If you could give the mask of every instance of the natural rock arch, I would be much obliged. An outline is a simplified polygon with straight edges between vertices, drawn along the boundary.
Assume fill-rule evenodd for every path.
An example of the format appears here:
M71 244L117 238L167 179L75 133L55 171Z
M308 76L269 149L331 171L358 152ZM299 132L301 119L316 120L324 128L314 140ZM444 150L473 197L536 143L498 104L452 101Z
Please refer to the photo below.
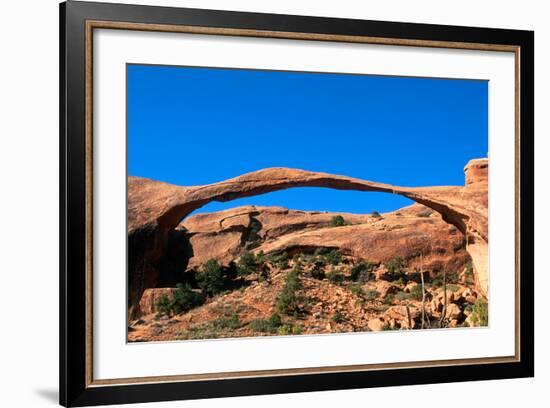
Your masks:
M194 211L212 201L227 201L295 187L323 187L335 189L398 194L431 208L441 214L445 221L457 227L466 237L467 249L472 258L477 282L482 293L487 294L487 176L488 162L486 158L469 161L465 168L466 180L465 186L419 187L402 187L379 183L343 176L285 168L268 168L209 185L185 187L172 185L143 178L128 177L128 250L129 314L131 318L139 315L139 300L144 289L155 286L158 275L157 263L166 247L169 233L186 217Z

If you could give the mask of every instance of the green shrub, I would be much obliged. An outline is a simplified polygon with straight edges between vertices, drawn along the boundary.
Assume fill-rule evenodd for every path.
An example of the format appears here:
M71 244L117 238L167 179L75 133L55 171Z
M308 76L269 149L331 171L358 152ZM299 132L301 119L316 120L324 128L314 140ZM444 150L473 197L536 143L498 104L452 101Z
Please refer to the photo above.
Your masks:
M342 260L342 255L340 251L336 249L332 249L324 247L316 248L314 255L317 257L317 261L323 264L338 265Z
M262 225L257 219L253 218L251 218L250 222L249 231L248 238L247 236L247 241L251 242L255 242L259 240L262 238L258 234L262 227Z
M400 301L407 300L411 298L411 295L408 293L402 292L404 291L398 291L394 296L394 298Z
M301 253L300 256L301 261L305 264L310 264L314 262L315 260L315 256L312 254L305 254Z
M330 250L329 248L323 247L318 247L320 248L316 248L315 252L314 250L314 255L320 257L322 257L327 254Z
M332 317L332 321L336 323L342 323L344 321L344 317L340 311L336 311L334 315Z
M166 295L161 295L156 304L157 316L176 314L180 314L188 311L193 308L201 305L204 301L204 297L200 293L194 292L188 284L178 283L175 291L174 291L171 299Z
M326 262L331 265L337 265L341 262L342 258L342 254L338 250L334 249L329 251L326 255L324 255Z
M361 286L356 284L350 284L348 287L348 288L352 294L358 297L362 297L364 294L364 292Z
M376 289L369 289L366 294L366 298L369 300L375 300L378 296L378 291L377 293Z
M361 261L353 266L351 270L351 274L350 276L351 280L355 281L366 282L370 280L373 271L376 265L374 263Z
M416 285L412 287L410 291L410 296L411 294L412 299L417 300L422 300L422 289L421 285Z
M383 302L386 305L391 305L393 302L395 298L394 294L389 293L384 297Z
M298 299L297 292L301 287L299 276L299 268L295 267L293 270L288 273L286 279L285 284L282 290L277 299L276 306L277 310L281 313L289 315L298 312Z
M432 278L431 284L432 288L438 288L442 286L443 285L441 280L438 278L434 278L433 280Z
M212 259L203 264L201 272L197 276L197 284L202 290L205 295L212 296L216 294L221 292L224 288L225 284L225 279L223 275L222 270L217 260Z
M310 272L311 276L315 279L316 279L320 280L325 279L326 275L323 267L323 263L321 262L315 262L315 263L313 267Z
M255 255L251 251L246 251L240 258L237 264L237 274L240 276L244 276L248 275L257 271L259 263Z
M337 216L333 216L331 220L331 226L334 227L339 227L345 225L345 219L340 215L335 215Z
M172 303L170 299L169 299L167 295L163 294L158 299L156 304L157 316L158 317L162 316L163 315L170 315L172 311Z
M217 330L230 329L236 329L242 326L242 324L238 315L238 314L234 313L228 317L221 317L213 321L212 324L213 328Z
M264 319L260 319L252 320L249 324L250 329L256 332L271 333L275 333L282 323L280 316L276 312L269 317L270 318Z
M173 310L176 314L184 313L191 309L200 305L204 302L204 297L203 295L192 290L192 288L188 284L184 284L178 283L176 290L173 294L172 306Z
M372 211L371 216L375 218L379 218L381 217L380 213L376 211Z
M279 254L272 254L268 256L268 260L275 266L281 269L285 269L289 267L288 260L288 256L286 252L283 252Z
M481 326L488 326L488 303L484 299L480 298L476 300L476 301L472 308L473 315L472 319L476 325Z
M399 275L403 273L403 269L405 265L403 260L400 256L396 256L392 258L385 264L389 274L394 275Z
M256 255L256 263L257 265L261 265L265 263L266 261L266 257L263 251L264 250L260 250Z
M344 281L344 276L336 270L333 268L326 276L330 282L334 284L339 285Z
M460 286L459 286L455 284L447 284L447 290L451 292L455 292L459 290Z
M457 283L459 279L459 276L457 272L450 272L446 274L446 280L447 284L452 283Z

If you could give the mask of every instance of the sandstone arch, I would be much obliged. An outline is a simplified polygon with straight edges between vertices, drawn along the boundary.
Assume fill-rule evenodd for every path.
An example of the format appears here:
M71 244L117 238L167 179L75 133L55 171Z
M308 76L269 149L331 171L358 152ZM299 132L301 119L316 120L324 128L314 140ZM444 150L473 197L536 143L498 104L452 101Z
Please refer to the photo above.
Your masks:
M142 178L128 177L128 252L129 312L131 317L139 313L136 308L143 290L148 287L154 287L158 272L155 264L161 256L167 242L169 233L190 213L212 201L227 201L295 187L324 187L333 189L380 192L398 194L431 208L440 213L445 221L457 227L467 237L467 249L473 260L476 277L480 290L487 294L487 209L488 205L487 192L487 178L488 162L486 158L469 161L464 170L466 178L465 186L425 187L402 187L379 183L343 176L285 168L268 168L209 185L188 187L176 186Z

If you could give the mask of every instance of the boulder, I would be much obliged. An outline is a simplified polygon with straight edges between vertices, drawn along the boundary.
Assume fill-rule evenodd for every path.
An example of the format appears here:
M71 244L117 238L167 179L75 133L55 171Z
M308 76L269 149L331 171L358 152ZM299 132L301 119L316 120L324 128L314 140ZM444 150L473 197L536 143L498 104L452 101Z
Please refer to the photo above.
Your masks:
M368 329L372 331L383 331L387 325L387 324L383 319L379 318L376 318L369 320L367 324Z
M151 288L144 291L139 304L141 310L143 315L151 314L157 312L156 305L161 296L166 296L170 299L172 299L175 288Z
M399 287L387 281L383 280L378 280L373 282L372 282L367 285L368 290L374 290L378 293L378 297L382 299L386 297L389 294L393 294L399 292Z
M412 307L400 306L392 306L384 313L383 317L385 321L394 321L401 328L409 329L413 329L417 327L416 320L420 318L421 312L417 309ZM410 317L410 326L409 323L409 315Z
M462 315L462 311L459 306L453 303L447 305L446 310L445 317L450 320L459 319Z

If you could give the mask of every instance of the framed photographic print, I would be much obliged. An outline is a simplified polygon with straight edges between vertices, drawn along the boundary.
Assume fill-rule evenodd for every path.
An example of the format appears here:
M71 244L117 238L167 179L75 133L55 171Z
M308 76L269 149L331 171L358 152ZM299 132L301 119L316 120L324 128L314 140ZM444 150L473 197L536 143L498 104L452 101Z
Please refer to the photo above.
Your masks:
M77 406L523 377L534 376L533 151L534 33L523 31L68 1L61 4L60 141L61 151L60 404Z

